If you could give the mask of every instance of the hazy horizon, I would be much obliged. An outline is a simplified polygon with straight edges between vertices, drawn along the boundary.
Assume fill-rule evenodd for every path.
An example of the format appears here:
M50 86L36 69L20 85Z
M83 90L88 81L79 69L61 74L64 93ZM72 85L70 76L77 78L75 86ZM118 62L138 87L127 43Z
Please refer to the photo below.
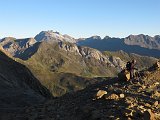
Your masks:
M138 34L143 34L153 36L160 35L160 32L158 28L160 28L160 21L159 10L160 0L147 0L149 1L141 0L100 0L102 1L94 0L44 0L12 0L1 0L1 5L0 10L1 18L0 27L1 25L0 34L0 38L11 36L12 37L20 38L33 37L41 31L52 30L60 32L62 34L67 34L75 38L86 38L95 35L101 36L102 38L106 36L123 38L131 34L137 35Z

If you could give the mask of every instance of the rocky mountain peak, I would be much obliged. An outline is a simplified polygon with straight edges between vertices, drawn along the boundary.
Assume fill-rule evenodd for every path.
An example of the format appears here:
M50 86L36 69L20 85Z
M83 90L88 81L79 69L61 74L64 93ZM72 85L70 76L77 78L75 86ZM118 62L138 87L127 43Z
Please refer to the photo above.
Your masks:
M73 43L77 42L76 41L74 38L68 35L63 35L58 32L54 32L53 30L48 30L50 31L43 31L36 35L35 38L37 41L65 41Z
M18 39L10 37L8 38L6 38L2 39L1 43L0 44L4 49L6 51L12 55L12 56L16 56L21 53L25 50L30 47L37 42L36 41L34 38L32 38Z
M93 36L89 38L92 39L101 40L101 37L96 35Z
M1 44L8 42L14 41L16 38L12 37L6 37L1 39Z
M109 39L110 37L109 36L105 36L104 39Z
M130 45L135 45L140 46L146 48L152 49L156 49L160 50L160 42L159 44L160 41L158 36L154 37L153 37L146 35L140 34L138 35L131 35L125 38L124 39L125 44Z
M160 38L160 35L155 35L154 37L158 39Z

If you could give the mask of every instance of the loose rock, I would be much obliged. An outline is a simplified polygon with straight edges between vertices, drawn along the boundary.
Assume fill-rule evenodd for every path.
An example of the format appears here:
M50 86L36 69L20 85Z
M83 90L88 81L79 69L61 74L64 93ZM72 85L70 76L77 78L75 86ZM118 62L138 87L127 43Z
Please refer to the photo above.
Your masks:
M126 96L124 94L120 94L120 98L124 98Z
M100 90L96 93L96 96L95 94L96 99L100 99L101 98L106 94L108 93L106 92L108 91Z

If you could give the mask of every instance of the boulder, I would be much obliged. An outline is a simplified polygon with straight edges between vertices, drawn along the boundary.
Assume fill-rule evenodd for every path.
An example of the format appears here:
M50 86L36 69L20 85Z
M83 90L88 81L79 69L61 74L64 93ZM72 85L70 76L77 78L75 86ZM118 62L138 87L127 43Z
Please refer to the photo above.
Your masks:
M148 103L146 103L145 105L146 107L150 107L152 106Z
M118 79L122 81L129 81L130 79L130 72L126 70L122 70L118 75Z
M121 97L119 98L124 98L126 96L123 94L118 95Z
M119 98L120 97L116 94L109 94L111 95L107 95L106 94L105 99L114 100L118 100Z
M145 111L144 110L143 117L144 115L144 120L155 120L155 117L153 112L149 109Z
M156 106L160 104L158 103L160 102L156 101L154 102L154 106Z
M97 99L99 99L102 98L106 93L107 95L107 91L103 90L100 90L96 93L95 98Z
M156 91L154 94L154 96L159 97L160 97L160 92Z

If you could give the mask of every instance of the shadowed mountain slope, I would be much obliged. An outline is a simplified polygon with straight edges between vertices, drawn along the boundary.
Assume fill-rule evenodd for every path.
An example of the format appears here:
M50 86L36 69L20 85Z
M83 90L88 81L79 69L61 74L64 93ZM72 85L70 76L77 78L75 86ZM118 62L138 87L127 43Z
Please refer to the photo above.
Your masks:
M52 98L51 94L50 93L47 88L41 85L41 84L25 66L19 63L18 63L6 55L2 52L4 50L1 50L0 53L0 95L1 93L0 100L0 104L1 108L6 107L20 107L28 105L37 104L42 102L46 99L48 98Z

